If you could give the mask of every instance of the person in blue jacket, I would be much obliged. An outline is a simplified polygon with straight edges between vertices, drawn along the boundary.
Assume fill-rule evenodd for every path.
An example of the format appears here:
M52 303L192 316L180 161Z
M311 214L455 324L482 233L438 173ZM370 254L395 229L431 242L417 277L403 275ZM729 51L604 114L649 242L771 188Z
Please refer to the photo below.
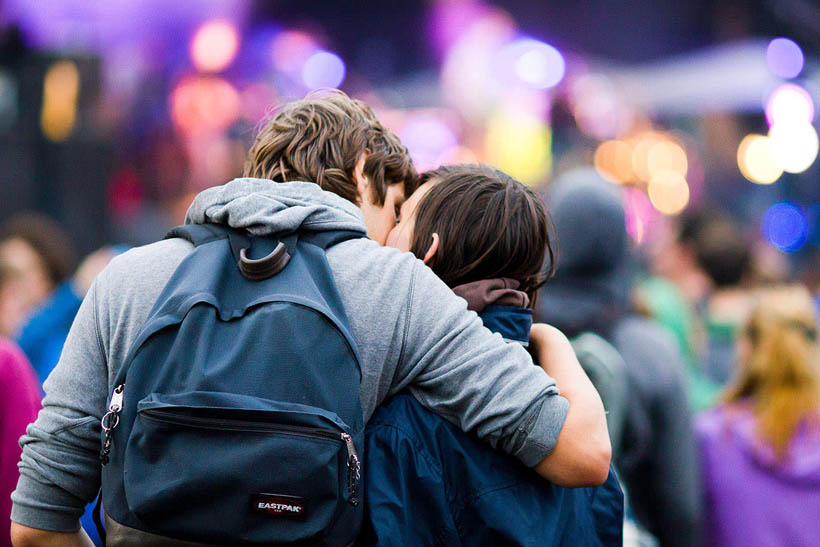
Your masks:
M613 472L601 487L568 489L541 479L526 467L431 412L412 395L404 391L381 405L366 428L365 521L360 543L371 545L621 545L623 541L623 494ZM530 345L537 357L546 357L551 352L567 350L556 341L566 338L548 325L532 325L531 299L548 277L542 269L548 251L550 265L555 264L545 207L532 191L495 168L472 166L444 166L422 175L420 187L401 207L400 222L387 238L387 244L416 254L482 318L486 327L511 343ZM561 392L573 391L572 395L598 397L579 365L573 370L548 372L565 376Z

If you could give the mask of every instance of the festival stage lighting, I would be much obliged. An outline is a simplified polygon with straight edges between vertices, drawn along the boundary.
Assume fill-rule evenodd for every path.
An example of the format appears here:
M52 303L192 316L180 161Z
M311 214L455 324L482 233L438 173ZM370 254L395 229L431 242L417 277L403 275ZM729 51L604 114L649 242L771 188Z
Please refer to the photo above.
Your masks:
M80 85L80 78L77 66L73 61L63 60L55 63L48 68L43 82L43 99L40 120L41 129L46 138L55 142L63 141L70 136L75 126Z
M460 145L457 145L446 149L438 156L434 162L435 166L458 164L476 164L480 163L480 159L474 151L468 147Z
M680 145L670 140L663 140L653 144L649 149L647 155L647 165L650 180L657 174L663 171L669 170L677 172L683 176L687 176L688 166L688 162L686 153Z
M771 141L767 136L756 134L749 134L741 142L738 149L737 158L739 168L744 177L750 181L759 184L771 184L778 180L783 172L783 168L776 162Z
M191 42L190 53L193 62L197 69L203 72L218 72L224 70L235 58L239 48L239 35L237 29L232 23L225 21L211 21L201 26L196 32Z
M400 131L399 136L401 140L407 147L416 165L420 171L437 167L441 164L436 162L444 151L451 149L457 145L457 139L452 130L445 123L433 116L427 115L421 115L410 118Z
M806 123L798 125L784 124L774 124L769 131L768 136L771 141L774 159L787 173L801 173L810 167L817 157L819 144L817 132L812 125Z
M804 245L808 234L808 223L801 209L793 203L782 202L773 205L764 213L761 223L762 233L767 240L778 249L787 253L796 252Z
M303 32L297 31L284 31L273 40L271 52L274 68L283 73L298 77L301 73L305 64L310 57L319 51L319 47L311 36Z
M638 179L648 182L652 177L652 173L649 168L649 152L655 145L665 140L665 137L659 133L652 131L646 131L632 138L632 168Z
M338 88L344 80L346 72L346 68L342 59L334 53L328 51L320 50L309 57L302 68L301 73L302 80L307 89L328 88Z
M766 57L767 63L771 71L776 75L782 78L789 79L798 76L804 67L804 56L800 46L790 39L781 37L773 39L769 44L767 48Z
M800 125L812 122L814 115L814 105L811 97L805 89L795 84L783 84L773 91L767 103L765 110L767 120L770 126L787 124Z
M240 102L239 93L229 82L217 77L199 77L181 81L174 89L170 97L170 108L173 121L182 130L187 133L197 133L201 132L212 133L226 129L238 118L240 110Z
M690 194L689 186L683 175L676 171L667 170L655 174L649 182L648 189L648 195L652 204L657 210L666 215L676 215L683 211L689 202Z
M621 184L629 182L635 179L635 174L632 167L632 155L633 151L631 146L627 141L617 140L612 140L601 143L598 147L594 155L594 166L601 177L612 182Z
M490 117L485 136L485 147L488 163L494 165L506 173L526 184L536 184L542 181L549 173L551 166L551 132L549 126L539 118L525 112L504 109Z
M516 40L506 46L498 53L503 64L509 63L513 68L515 75L519 80L536 89L549 89L561 82L565 73L565 62L560 52L552 46L541 41L526 38Z

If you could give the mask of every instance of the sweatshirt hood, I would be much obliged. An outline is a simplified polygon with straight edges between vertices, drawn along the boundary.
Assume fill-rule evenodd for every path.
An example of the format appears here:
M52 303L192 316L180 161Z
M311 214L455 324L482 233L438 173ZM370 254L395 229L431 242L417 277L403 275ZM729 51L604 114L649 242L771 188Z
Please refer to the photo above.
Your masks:
M558 258L554 277L540 290L537 313L538 319L552 324L572 335L588 330L603 332L613 320L627 312L630 306L633 268L625 222L625 212L618 189L604 180L592 168L582 168L568 172L557 179L547 197L558 243Z
M294 232L299 229L318 231L346 230L366 234L366 228L361 212L357 206L333 193L322 190L316 183L302 182L289 182L281 183L268 180L251 178L238 178L226 184L207 189L197 195L186 213L185 224L215 223L246 230L252 234L262 236Z
M812 422L805 422L800 426L789 447L788 457L781 460L776 457L773 449L761 441L757 433L755 418L745 404L742 408L723 406L703 416L708 421L712 421L712 427L722 427L722 434L731 435L732 440L739 449L759 466L766 469L782 480L805 486L820 486L820 416Z
M477 281L460 285L453 288L453 292L467 301L469 309L480 314L487 307L492 305L522 307L528 307L529 299L525 292L518 290L519 282L508 278L497 278Z

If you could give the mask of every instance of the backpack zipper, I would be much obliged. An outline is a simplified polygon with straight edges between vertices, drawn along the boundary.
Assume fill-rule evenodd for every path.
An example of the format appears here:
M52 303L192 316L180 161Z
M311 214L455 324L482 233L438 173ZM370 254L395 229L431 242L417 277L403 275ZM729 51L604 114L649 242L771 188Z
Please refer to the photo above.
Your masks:
M101 426L105 433L103 447L99 455L101 463L104 467L108 462L112 443L113 431L118 425L120 420L119 415L123 408L123 398L124 384L119 384L114 390L112 394L109 406L109 411L105 414L101 420Z

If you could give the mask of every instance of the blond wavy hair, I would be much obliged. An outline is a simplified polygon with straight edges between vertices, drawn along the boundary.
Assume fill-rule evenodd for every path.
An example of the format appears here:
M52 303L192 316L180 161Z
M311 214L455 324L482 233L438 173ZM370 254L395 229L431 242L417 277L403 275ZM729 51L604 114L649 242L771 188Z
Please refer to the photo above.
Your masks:
M407 149L393 132L383 126L369 106L360 100L356 100L337 90L321 90L310 94L304 99L288 103L275 110L259 132L247 156L244 167L244 176L269 179L277 182L296 181L314 182L325 189L359 205L359 195L353 172L362 153L367 152L363 173L370 180L371 198L374 203L383 206L388 184L404 183L406 196L411 194L417 182L417 175Z
M757 431L762 440L772 446L777 457L782 459L787 456L790 442L799 427L807 420L817 420L820 409L820 356L815 304L808 290L800 284L760 290L756 304L746 324L743 334L750 350L740 364L738 374L724 395L724 401L728 403L750 402L756 419Z

